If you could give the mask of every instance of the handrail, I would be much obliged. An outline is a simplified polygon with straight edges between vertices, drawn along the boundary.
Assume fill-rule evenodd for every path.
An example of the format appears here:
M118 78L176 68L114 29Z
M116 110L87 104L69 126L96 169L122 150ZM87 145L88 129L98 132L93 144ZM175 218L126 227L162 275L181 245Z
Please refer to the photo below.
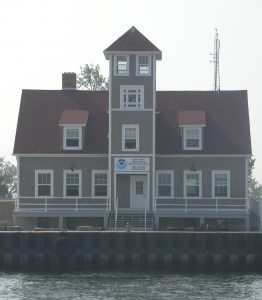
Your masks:
M241 209L246 210L246 198L224 198L204 197L198 198L186 197L188 198L180 197L156 197L156 210L167 209L179 210L177 209L184 210L187 214L188 210L201 209L214 209L217 214L219 210L230 209Z
M147 221L147 199L145 196L145 213L144 222L145 232L147 229L146 223Z
M117 225L118 211L118 197L117 195L116 200L115 215L115 232L117 229Z
M109 201L109 197L33 197L31 196L27 197L23 196L16 199L16 205L15 210L17 211L21 210L22 211L44 211L46 212L50 210L71 210L77 212L80 210L89 210L93 209L104 210L108 211Z

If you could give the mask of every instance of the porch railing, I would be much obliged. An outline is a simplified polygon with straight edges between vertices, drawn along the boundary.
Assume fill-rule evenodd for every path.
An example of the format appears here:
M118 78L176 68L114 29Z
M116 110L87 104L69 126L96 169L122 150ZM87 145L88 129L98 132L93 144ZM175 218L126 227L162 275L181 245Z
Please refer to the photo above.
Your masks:
M62 210L78 212L78 211L91 210L102 210L109 211L109 198L105 197L47 197L43 197L39 198L35 197L20 197L16 199L15 211L45 211L43 212L52 211L58 211Z
M216 198L206 197L198 198L168 197L156 197L156 210L182 210L186 212L194 210L212 210L217 212L223 210L244 210L248 211L249 207L248 202L246 198Z

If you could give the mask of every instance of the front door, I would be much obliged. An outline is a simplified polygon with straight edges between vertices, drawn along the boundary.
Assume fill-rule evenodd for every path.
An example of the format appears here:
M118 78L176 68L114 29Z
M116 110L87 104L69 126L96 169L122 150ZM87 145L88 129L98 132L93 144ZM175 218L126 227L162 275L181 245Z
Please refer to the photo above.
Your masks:
M147 192L147 176L145 175L131 175L130 178L130 207L136 209L145 209L145 205L147 206L148 197Z

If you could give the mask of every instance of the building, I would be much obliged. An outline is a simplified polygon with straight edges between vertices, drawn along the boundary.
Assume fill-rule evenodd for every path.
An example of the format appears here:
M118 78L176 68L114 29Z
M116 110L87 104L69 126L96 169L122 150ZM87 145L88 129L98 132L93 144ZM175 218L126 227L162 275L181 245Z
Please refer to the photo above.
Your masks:
M138 229L197 228L208 228L212 230L249 230L248 167L248 158L251 154L251 146L247 95L247 91L156 91L156 62L162 59L162 52L133 26L104 51L105 57L109 62L110 86L109 91L88 91L76 90L76 75L72 73L64 73L62 79L62 90L23 90L14 149L18 164L18 200L14 215L17 224L26 229L37 227L46 227L72 229L80 225L101 226L110 229L116 227L121 228L128 222Z

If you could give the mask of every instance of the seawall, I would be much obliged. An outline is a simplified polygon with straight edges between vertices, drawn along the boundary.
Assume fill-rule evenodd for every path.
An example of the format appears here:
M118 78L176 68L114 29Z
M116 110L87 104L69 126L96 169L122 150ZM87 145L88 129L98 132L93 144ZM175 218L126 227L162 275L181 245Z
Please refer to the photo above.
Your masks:
M23 232L0 232L0 271L6 270L11 271L46 271L107 270L151 269L156 270L164 270L178 272L215 272L248 271L262 271L262 233L242 232L132 232L80 232L76 231L66 232Z

